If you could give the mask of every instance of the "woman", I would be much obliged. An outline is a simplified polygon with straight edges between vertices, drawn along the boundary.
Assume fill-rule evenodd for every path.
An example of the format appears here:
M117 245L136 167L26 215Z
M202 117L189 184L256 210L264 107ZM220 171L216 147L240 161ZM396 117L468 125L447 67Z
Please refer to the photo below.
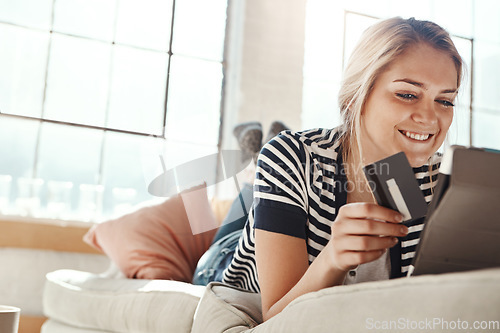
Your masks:
M345 70L339 101L343 124L340 128L330 130L320 129L301 132L284 132L264 146L259 157L254 188L254 204L231 264L223 273L223 282L261 293L263 315L265 320L277 314L294 299L306 293L338 285L405 276L418 243L422 220L409 227L401 224L402 216L397 212L377 205L367 187L362 170L363 166L401 151L405 152L427 201L431 200L439 165L439 156L436 152L443 142L453 118L453 104L461 81L462 61L448 33L434 23L412 19L393 18L375 24L365 32L353 53Z

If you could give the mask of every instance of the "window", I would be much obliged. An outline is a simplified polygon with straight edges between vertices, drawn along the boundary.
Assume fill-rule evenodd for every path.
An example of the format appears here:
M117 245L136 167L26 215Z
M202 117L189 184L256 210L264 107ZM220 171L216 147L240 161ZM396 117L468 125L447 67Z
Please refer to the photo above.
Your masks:
M0 151L3 161L0 165L0 211L7 214L24 214L60 218L96 220L121 212L131 205L154 198L147 192L148 183L162 171L159 156L163 157L167 168L196 157L206 155L217 151L219 135L223 73L223 55L226 21L227 0L147 0L143 1L121 0L0 0L0 37L4 46L0 56Z
M340 122L337 101L337 96L340 86L343 65L363 30L381 18L397 16L431 20L439 24L449 31L466 65L467 70L455 110L455 118L449 133L449 144L459 144L500 149L500 104L499 95L493 91L499 85L500 69L500 24L497 18L500 9L500 5L497 1L451 0L437 1L426 0L417 3L406 0L383 0L379 1L361 0L345 1L307 0L302 120L304 128L337 126Z

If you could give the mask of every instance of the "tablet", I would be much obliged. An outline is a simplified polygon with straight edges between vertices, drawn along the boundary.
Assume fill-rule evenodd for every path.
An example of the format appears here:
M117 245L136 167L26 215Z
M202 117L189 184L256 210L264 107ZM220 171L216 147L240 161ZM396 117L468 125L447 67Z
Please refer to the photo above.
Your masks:
M408 275L435 274L496 267L500 266L500 151L458 146L452 146L446 152L443 157L433 198L428 210L423 231Z

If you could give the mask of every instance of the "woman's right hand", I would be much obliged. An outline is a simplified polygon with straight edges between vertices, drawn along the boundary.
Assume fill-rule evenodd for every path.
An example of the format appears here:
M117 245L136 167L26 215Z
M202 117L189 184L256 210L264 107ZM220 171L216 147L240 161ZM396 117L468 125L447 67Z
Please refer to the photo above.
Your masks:
M332 224L332 237L325 247L309 266L308 258L307 245L304 239L258 229L255 230L256 259L261 291L263 316L265 320L277 314L293 300L306 293L341 284L344 280L346 272L360 264L375 260L382 255L385 250L395 245L395 237L407 235L407 227L401 224L402 217L398 212L370 203L353 203L342 206L339 210L336 220Z
M346 272L362 264L376 260L388 249L397 244L397 237L405 236L408 232L408 228L401 224L403 218L399 212L378 205L373 203L350 203L341 207L334 222L331 227L331 238L325 249L330 257L330 261L336 269Z

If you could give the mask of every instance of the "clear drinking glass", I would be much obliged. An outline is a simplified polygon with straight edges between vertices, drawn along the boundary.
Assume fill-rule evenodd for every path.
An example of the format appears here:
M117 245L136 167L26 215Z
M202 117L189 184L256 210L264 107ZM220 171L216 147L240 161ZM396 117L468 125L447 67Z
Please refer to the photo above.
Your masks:
M16 207L17 211L20 215L27 216L35 216L39 215L40 211L40 192L44 183L44 180L39 178L29 178L21 177L17 179L18 193L16 201Z
M80 194L79 203L78 214L79 219L86 221L95 221L101 216L102 210L103 194L104 190L104 186L100 185L88 184L82 184L79 186Z
M73 187L73 183L68 181L48 181L47 185L48 189L47 212L47 217L52 218L66 218L71 209L71 192Z
M0 175L0 213L2 214L6 214L9 208L10 198L10 193L12 177L9 175Z
M137 190L130 188L122 188L116 187L118 188L113 188L112 192L113 196L113 205L114 203L113 214L116 216L120 216L130 212L133 206L134 201L137 195Z

